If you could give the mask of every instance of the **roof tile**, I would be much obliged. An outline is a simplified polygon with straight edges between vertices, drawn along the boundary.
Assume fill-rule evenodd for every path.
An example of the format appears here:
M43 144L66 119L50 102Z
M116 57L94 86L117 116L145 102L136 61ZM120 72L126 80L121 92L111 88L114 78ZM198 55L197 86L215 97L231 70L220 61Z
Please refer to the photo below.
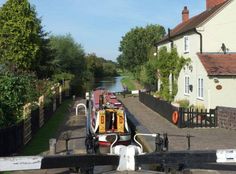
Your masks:
M209 54L203 53L205 54L198 54L198 56L209 76L229 76L236 75L236 53L230 54Z

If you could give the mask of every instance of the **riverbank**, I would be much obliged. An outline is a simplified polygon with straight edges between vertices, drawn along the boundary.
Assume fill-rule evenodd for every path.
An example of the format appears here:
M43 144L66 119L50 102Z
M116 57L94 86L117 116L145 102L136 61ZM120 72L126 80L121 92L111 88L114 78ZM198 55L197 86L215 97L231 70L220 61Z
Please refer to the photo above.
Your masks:
M133 90L139 90L143 89L143 86L129 73L122 73L122 77L123 77L121 81L122 85L127 87L128 89L128 90L132 91Z

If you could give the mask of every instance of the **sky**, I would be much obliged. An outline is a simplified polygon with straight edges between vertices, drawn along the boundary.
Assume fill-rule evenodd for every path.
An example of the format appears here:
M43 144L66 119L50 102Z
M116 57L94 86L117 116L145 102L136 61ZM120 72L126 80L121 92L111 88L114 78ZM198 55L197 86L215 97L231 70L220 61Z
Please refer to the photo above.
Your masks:
M158 24L164 26L166 29L175 27L182 19L181 13L184 6L188 6L190 13L190 17L200 13L205 10L205 0L29 0L29 2L35 6L39 18L41 18L43 27L45 31L53 35L64 35L70 33L77 43L81 44L85 50L86 53L94 53L98 56L107 59L115 61L119 54L120 54L119 49L120 42L122 38L131 28L145 26L149 24ZM0 0L0 6L6 2L6 0Z

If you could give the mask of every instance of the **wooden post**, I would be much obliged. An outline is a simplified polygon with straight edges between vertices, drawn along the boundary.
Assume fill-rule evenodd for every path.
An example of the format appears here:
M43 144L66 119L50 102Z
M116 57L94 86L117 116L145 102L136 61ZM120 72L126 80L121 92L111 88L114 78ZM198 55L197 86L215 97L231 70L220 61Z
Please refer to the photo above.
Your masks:
M62 86L60 84L59 89L59 102L61 105L62 101Z
M31 110L31 103L29 103L23 106L23 111L24 127L24 145L28 143L31 140L32 136L31 123L31 116L30 118Z
M50 89L52 90L53 98L53 111L54 113L57 107L56 104L56 93L55 86L54 86Z
M49 140L49 154L51 155L55 155L56 153L56 139L54 138L50 139Z
M66 80L65 83L65 96L68 97L69 97L70 93L69 95L70 88L69 90L69 80Z
M43 94L40 98L39 96L39 127L42 127L44 124L44 96Z

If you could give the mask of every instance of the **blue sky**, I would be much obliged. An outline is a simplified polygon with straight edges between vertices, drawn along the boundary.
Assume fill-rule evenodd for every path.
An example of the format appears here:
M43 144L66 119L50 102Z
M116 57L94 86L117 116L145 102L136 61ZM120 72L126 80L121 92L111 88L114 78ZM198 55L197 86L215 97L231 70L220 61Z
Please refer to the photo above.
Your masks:
M205 9L205 0L29 0L30 3L35 5L38 17L41 17L43 26L45 31L50 32L55 35L61 35L70 33L76 41L81 44L87 53L96 53L96 55L112 60L115 60L120 53L118 50L121 38L132 28L136 26L145 26L148 24L158 24L162 25L166 28L172 28L181 21L181 12L184 6L188 6L190 12L190 16L196 15ZM7 1L5 0L0 0L0 6Z

